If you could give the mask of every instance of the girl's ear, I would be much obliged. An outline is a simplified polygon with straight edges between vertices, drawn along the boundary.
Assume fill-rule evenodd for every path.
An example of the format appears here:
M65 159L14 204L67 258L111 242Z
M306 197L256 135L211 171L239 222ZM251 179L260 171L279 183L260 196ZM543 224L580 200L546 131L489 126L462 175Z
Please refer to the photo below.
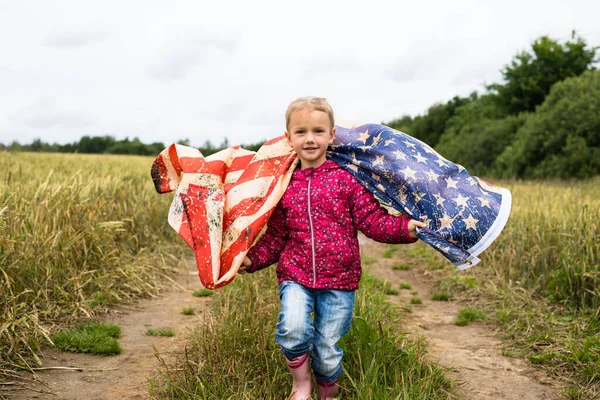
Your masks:
M334 126L331 131L330 138L328 142L330 144L332 144L335 138L336 129Z
M290 135L286 129L285 134L285 135L289 144L291 145L291 140Z

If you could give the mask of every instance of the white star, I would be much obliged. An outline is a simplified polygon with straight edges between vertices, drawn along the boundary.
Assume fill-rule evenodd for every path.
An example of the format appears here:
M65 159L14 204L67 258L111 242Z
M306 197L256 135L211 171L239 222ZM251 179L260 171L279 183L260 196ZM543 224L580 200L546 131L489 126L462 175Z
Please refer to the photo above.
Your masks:
M478 199L481 203L481 206L484 207L490 207L489 202L489 200L486 200L486 199L482 197L478 197Z
M358 146L358 148L362 149L363 152L365 152L372 147L370 146L362 145L364 146Z
M426 152L432 154L436 154L434 150L430 147L426 145L425 144L424 148Z
M477 180L471 177L470 179L469 177L469 185L472 186L476 185L479 183L476 181Z
M372 173L371 176L374 180L379 181L380 181L380 177L377 175Z
M358 167L356 165L352 164L348 164L347 167L352 170L356 172L358 172Z
M457 188L456 183L457 185L458 181L454 181L451 176L446 180L447 188Z
M369 135L368 130L364 131L366 132L360 133L360 137L356 140L361 141L363 141L364 144L366 144L366 142L369 137Z
M412 143L408 141L404 140L403 143L405 143L406 146L410 148L415 148L415 145Z
M372 165L374 166L377 165L383 165L384 163L384 155L378 155Z
M348 154L351 158L356 159L356 156L354 152L351 152Z
M434 172L432 171L434 170L430 170L430 171L426 173L430 182L431 181L437 182L437 180L439 177L439 175Z
M454 221L456 217L450 217L446 214L444 214L443 218L440 219L440 223L441 223L439 230L451 227L451 225Z
M405 178L405 179L409 177L414 180L416 180L416 178L415 173L418 171L412 170L408 165L405 169L400 171L401 172L404 174Z
M474 216L470 215L469 218L464 219L465 224L467 229L473 229L477 230L477 229L476 225L479 220L472 217Z
M437 194L433 196L436 198L436 205L443 206L443 203L447 200L441 196L442 195Z
M467 207L467 203L468 199L467 197L463 197L460 193L457 198L452 199L457 205L458 206L462 206Z
M392 154L394 154L396 159L405 160L406 160L406 156L402 151L398 150L397 150Z
M458 168L459 172L466 171L466 170L462 165L458 164L456 164Z
M439 157L436 161L440 167L445 167L448 165L440 158Z
M419 163L420 162L427 164L427 159L421 155L421 154L417 152L417 155L415 157Z
M448 247L442 247L439 249L445 253L449 253L450 249L449 245Z
M380 136L380 135L374 137L372 142L372 146L377 146L380 141L382 140Z
M389 146L390 144L394 143L394 139L389 139L385 141L384 144L385 146Z

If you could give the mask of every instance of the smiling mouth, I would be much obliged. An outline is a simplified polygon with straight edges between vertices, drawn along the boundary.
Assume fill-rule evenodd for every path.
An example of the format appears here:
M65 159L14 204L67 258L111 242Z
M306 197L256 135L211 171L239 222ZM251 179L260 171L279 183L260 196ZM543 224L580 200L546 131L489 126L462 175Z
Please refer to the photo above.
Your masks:
M316 147L306 147L308 148L304 148L304 150L309 151L319 149Z

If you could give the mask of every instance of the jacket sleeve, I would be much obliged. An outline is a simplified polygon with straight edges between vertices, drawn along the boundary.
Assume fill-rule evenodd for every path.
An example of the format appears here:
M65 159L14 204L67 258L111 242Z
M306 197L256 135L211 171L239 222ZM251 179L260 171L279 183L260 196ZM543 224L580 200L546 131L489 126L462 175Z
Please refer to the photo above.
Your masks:
M373 194L353 177L349 192L350 200L350 211L356 228L362 232L368 237L379 242L396 244L403 243L412 243L418 240L410 236L408 230L408 225L410 218L404 215L396 216L388 213L386 209L382 207Z
M247 255L252 262L251 267L246 271L250 273L263 269L279 261L279 257L285 246L288 239L288 230L285 221L285 215L280 201L276 207L271 216L268 223L266 232L262 235L258 241L249 251Z

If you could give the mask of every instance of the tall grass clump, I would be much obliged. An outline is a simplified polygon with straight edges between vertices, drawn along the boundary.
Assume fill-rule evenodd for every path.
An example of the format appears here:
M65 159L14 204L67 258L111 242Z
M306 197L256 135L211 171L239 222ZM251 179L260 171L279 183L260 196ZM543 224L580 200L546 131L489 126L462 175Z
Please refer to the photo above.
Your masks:
M0 189L0 288L0 363L28 363L35 358L35 350L42 341L51 342L49 334L55 321L92 317L100 307L125 300L156 295L161 287L159 278L173 271L181 262L182 243L166 222L171 196L156 195L149 173L152 157L94 155L13 153L0 153Z
M185 355L174 365L163 365L162 376L152 381L151 392L154 399L183 398L212 399L216 398L247 399L287 398L291 389L291 380L284 358L274 338L279 307L276 279L273 268L255 275L247 275L219 291L213 299L212 309L204 324L193 332L190 345ZM439 368L425 360L426 346L422 341L411 339L393 328L398 317L391 305L386 302L381 283L366 275L357 294L355 316L350 330L340 344L344 351L344 373L340 379L344 398L377 399L447 399L446 390L450 383Z
M600 314L600 178L588 181L579 183L555 182L525 182L507 185L513 193L513 206L510 219L506 227L490 251L483 253L483 259L486 265L492 265L507 281L517 281L535 290L552 301L566 306L579 312Z

